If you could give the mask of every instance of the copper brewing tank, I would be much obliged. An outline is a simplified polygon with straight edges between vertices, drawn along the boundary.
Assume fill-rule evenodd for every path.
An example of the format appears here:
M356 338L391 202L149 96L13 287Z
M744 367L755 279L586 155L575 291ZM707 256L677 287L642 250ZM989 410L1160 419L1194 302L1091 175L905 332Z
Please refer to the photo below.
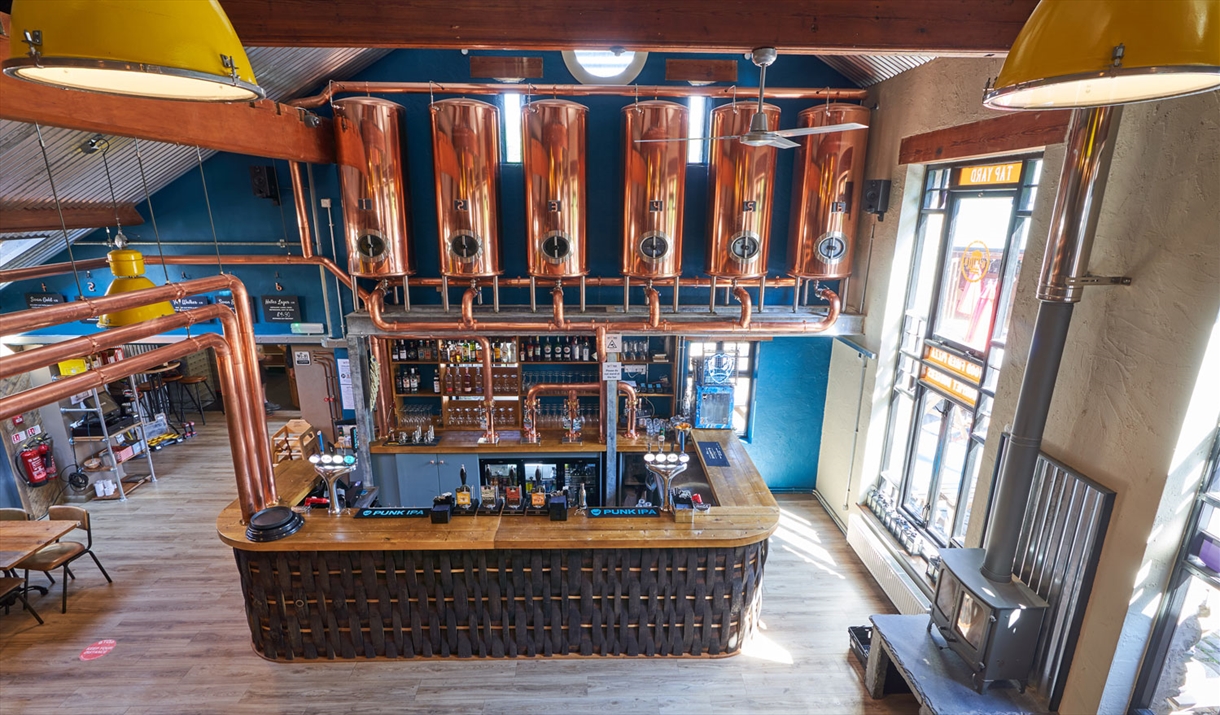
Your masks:
M531 102L522 108L523 150L529 274L536 277L578 277L586 274L586 124L588 107L567 100L550 99Z
M862 192L867 136L867 128L797 138L801 146L795 150L792 205L788 257L788 273L795 277L827 280L844 278L850 275ZM822 126L850 122L868 125L871 113L866 107L852 104L818 105L802 111L798 115L798 127Z
M765 275L769 240L777 149L769 146L753 147L734 139L712 141L710 147L706 274L719 278L757 278ZM712 111L710 136L741 135L749 131L751 118L757 108L757 103L744 101L724 105ZM764 108L768 130L778 130L780 111L777 106L766 104Z
M637 140L680 139L688 136L688 109L683 105L666 101L643 101L623 107L624 143L624 233L622 267L623 275L636 278L667 279L680 275L687 143L680 141L638 143Z
M414 270L409 231L410 220L409 203L403 167L405 163L404 108L399 104L376 98L358 97L338 100L333 103L337 161L339 168L345 236L349 255L349 272L355 276L375 278L408 275Z
M447 99L431 104L431 113L440 263L442 275L461 278L490 277L502 273L498 218L498 187L500 168L499 111L494 105L472 99Z

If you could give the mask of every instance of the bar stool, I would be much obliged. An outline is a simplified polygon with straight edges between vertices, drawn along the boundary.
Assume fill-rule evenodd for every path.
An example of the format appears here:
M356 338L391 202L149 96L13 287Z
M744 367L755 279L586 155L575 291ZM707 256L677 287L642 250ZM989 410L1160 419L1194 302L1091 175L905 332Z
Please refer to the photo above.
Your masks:
M180 416L184 416L183 412L188 398L200 415L202 423L206 426L206 419L204 412L202 400L199 391L201 385L209 394L209 404L213 404L216 400L215 394L207 383L206 376L188 375L173 383L178 386L180 405Z

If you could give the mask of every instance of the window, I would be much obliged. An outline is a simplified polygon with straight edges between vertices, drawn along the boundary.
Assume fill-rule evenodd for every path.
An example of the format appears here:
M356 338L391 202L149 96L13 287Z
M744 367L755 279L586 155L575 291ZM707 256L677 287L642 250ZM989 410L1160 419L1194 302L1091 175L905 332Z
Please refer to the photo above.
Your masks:
M576 80L583 84L629 84L639 75L647 58L647 52L620 51L590 51L586 50L564 51L562 55L566 66Z
M898 498L891 499L928 539L942 547L962 543L968 522L1002 360L1013 291L1023 257L1042 159L1025 158L993 163L929 168L926 179L907 299L881 473L886 490Z
M1220 666L1217 655L1220 651L1220 425L1212 434L1213 445L1210 458L1185 536L1145 658L1133 705L1157 714L1216 712L1220 707Z
M757 342L714 341L687 341L685 355L683 413L693 416L695 401L695 378L697 367L706 356L718 353L725 353L736 357L733 397L733 428L738 435L749 440L756 373Z
M521 119L522 105L522 96L517 93L505 93L503 97L504 133L505 163L522 163L523 150L522 145L523 140Z
M708 110L706 97L692 95L689 99L689 124L688 128L690 137L703 137L706 130ZM705 162L708 141L687 141L687 163L698 164Z

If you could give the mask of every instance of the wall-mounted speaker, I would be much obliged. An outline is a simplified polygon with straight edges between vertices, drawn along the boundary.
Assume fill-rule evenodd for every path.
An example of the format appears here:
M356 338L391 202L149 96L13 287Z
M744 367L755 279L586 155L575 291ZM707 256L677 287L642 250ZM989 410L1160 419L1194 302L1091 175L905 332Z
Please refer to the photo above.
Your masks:
M253 193L259 199L270 199L277 207L281 203L277 178L274 166L270 165L254 165L249 167Z
M891 184L891 180L865 180L862 196L863 209L865 213L878 215L878 220L882 221L888 208Z

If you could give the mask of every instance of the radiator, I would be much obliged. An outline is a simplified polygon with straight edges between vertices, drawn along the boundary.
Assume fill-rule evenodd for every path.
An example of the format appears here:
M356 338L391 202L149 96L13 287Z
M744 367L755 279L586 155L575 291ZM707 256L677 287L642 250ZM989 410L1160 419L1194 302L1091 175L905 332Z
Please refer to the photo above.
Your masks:
M900 614L913 615L928 613L931 603L895 557L859 514L852 514L849 518L847 533L848 542Z

